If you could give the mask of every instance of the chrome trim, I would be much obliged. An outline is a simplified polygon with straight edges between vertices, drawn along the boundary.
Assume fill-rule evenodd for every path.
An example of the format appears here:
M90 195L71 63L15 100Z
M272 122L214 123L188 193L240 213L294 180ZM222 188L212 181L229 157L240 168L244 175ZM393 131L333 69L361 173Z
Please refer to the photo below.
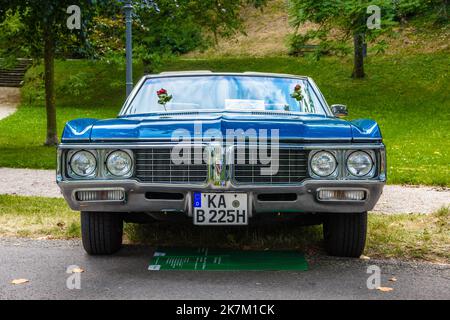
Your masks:
M67 140L80 141L84 141L89 142L90 140L89 138L85 139L87 138L63 138L63 140Z
M149 143L142 142L131 144L115 143L100 143L78 144L67 144L63 143L58 146L59 149L102 149L115 148L119 149L124 148L132 150L133 149L143 148L148 147L148 148L165 147L171 147L175 145L179 145L179 142L175 141L164 141L159 144L153 143L155 142ZM321 144L317 144L318 140L315 144L311 144L299 143L293 144L280 142L280 147L282 146L296 148L302 148L306 150L323 149L352 149L356 150L361 149L379 149L385 147L383 143L375 144L345 144L339 145ZM199 145L208 146L209 142L205 141ZM192 143L187 143L186 146L192 146ZM140 140L138 139L132 139L135 140Z
M309 183L325 183L323 184L331 183L346 184L350 183L363 184L368 183L368 184L384 182L384 181L375 179L369 180L321 180L308 178L297 184L254 184L250 185L234 184L229 181L228 180L225 186L217 186L211 183L199 184L179 184L157 183L144 183L134 179L120 180L65 180L56 182L61 186L64 185L77 185L86 186L102 184L103 185L112 185L131 184L136 187L148 188L153 190L157 190L154 188L161 188L169 190L220 190L224 191L245 190L249 189L256 190L267 190L303 187Z
M64 180L63 179L63 174L62 170L63 164L62 166L63 157L62 155L63 153L62 149L58 148L57 150L56 157L56 182Z
M129 178L133 176L135 168L135 161L133 153L130 149L126 149L125 144L122 149L115 146L110 146L110 148L100 147L91 148L90 145L84 145L84 147L78 148L58 148L57 157L57 163L59 163L57 178L64 180L65 178L73 180L97 180L107 178L114 180ZM71 170L69 162L74 153L82 150L85 150L94 154L97 162L95 171L92 175L85 177L81 177L75 174L76 173L71 174ZM132 167L129 173L125 176L113 176L108 170L106 166L106 160L110 153L119 150L126 152L131 157L132 163ZM67 152L63 152L63 150L70 150Z
M236 186L240 185L241 186L252 186L256 185L273 186L286 186L297 185L299 184L294 182L290 183L273 183L267 184L269 183L245 182L240 182L236 180L235 175L235 166L240 165L236 163L235 158L234 160L235 151L238 145L234 145L227 148L226 153L227 164L229 168L228 173L228 179L231 185ZM307 149L300 147L296 145L280 144L279 146L279 150L307 150ZM306 166L309 167L308 159L306 159ZM308 179L308 175L305 174L304 180ZM267 177L271 177L268 174Z
M351 140L360 141L358 140L365 141L380 141L381 143L382 139L381 137L379 138L373 138L369 137L367 138L354 138Z
M380 154L376 165L378 169L378 161L381 163L375 178L369 179L362 179L342 180L343 182L352 181L386 181L385 168L383 172L381 160L385 157L385 147L383 143L375 144L364 144L360 145L356 144L334 145L330 145L326 144L322 145L318 144L313 145L280 143L280 148L297 148L307 150L364 150L368 149L373 150L381 150L375 154ZM127 148L127 150L131 150L143 148L169 148L178 143L174 143L169 144L165 143L157 144L144 144L140 143L134 144L97 144L93 143L89 144L59 144L57 153L58 157L57 161L60 165L57 170L57 182L60 183L67 180L65 170L65 158L63 150L72 149L115 149ZM212 183L211 178L213 176L211 167L212 159L208 159L209 167L209 175L210 179L205 183L199 184L185 184L181 183L177 184L163 183L148 183L138 182L135 178L131 177L125 181L133 181L143 186L177 187L198 188L204 188L221 189L226 190L232 186L233 188L248 187L248 184L245 185L234 183L230 174L233 169L233 165L225 162L226 166L222 164L222 168L229 166L230 170L226 170L227 174L224 179L223 173L217 184ZM250 185L254 188L264 187L277 188L282 188L286 186L301 186L308 181L333 181L337 182L341 180L329 180L325 179L306 179L299 184L256 184ZM85 181L120 183L124 180L118 179L105 180L99 179ZM225 157L228 161L228 155L234 145L225 149ZM209 144L205 143L197 145L208 148ZM69 180L75 183L81 180ZM338 177L343 178L342 171ZM342 163L343 159L336 159L339 161ZM184 144L187 146L192 146L192 144ZM223 182L225 178L225 185Z
M324 109L326 109L328 114L330 117L334 117L334 116L328 103L325 97L315 82L312 78L308 77L308 80L309 82L316 94L316 97L318 94L318 98L323 104Z
M97 181L63 181L58 183L68 204L73 210L82 211L124 212L134 212L139 213L172 211L183 212L188 215L192 215L192 192L246 192L249 196L249 209L254 214L269 212L321 212L325 213L352 212L363 212L372 210L381 195L384 182L375 180L361 181L354 181L346 180L340 181L310 180L304 181L301 185L275 186L233 186L229 184L223 188L218 188L213 185L202 187L197 186L155 185L145 185L132 180L114 181ZM71 195L74 189L104 189L109 187L125 189L127 203L81 203L74 200ZM318 202L316 196L316 190L322 188L353 188L369 190L369 195L364 201L358 202L347 201L335 202ZM275 207L273 202L259 201L257 196L262 193L297 193L297 201L277 202ZM145 197L146 192L176 192L184 194L184 199L178 201L170 200L150 200Z
M379 168L378 175L379 179L383 181L387 181L387 163L386 150L384 146L379 151L379 158L377 162L379 163Z
M185 185L190 184L199 186L208 184L211 180L213 176L212 151L212 146L207 144L193 144L177 143L172 144L165 144L155 145L151 146L147 145L136 148L139 151L144 150L165 149L174 150L172 149L175 145L181 149L185 147L190 149L194 149L199 148L201 151L202 163L199 165L205 167L205 178L201 181L188 183L184 182L163 182L170 185ZM141 177L136 174L132 178L143 183L149 183L153 184L162 183L162 182L155 182L143 181L142 177ZM207 158L204 162L204 155L205 149L207 152ZM195 154L191 161L195 161ZM136 164L135 166L137 171L138 164ZM171 160L170 156L168 159ZM185 163L181 165L186 165ZM134 148L131 150L135 150Z
M217 186L225 186L226 182L225 172L226 168L226 160L225 155L226 153L221 143L213 142L206 148L208 151L208 155L209 157L207 162L209 170L208 171L209 182Z
M138 141L149 142L153 143L156 141L163 143L172 143L170 142L176 143L176 141L173 141L171 138L163 139L157 137L155 138L129 138L120 138L101 138L97 140L93 139L91 143L101 143L104 141L118 141L119 144L121 140L122 141ZM290 141L288 140L296 141L304 143L308 143L310 141L316 143L320 143L322 140L325 144L329 141L347 143L351 143L353 139L351 138L307 138L309 139L295 138L288 137L280 139L281 140ZM193 137L195 138L191 138L191 141L196 142L194 141L207 142L204 138L197 138ZM373 139L377 140L381 142L381 139ZM366 139L360 139L363 140L368 140ZM79 140L78 138L74 140Z

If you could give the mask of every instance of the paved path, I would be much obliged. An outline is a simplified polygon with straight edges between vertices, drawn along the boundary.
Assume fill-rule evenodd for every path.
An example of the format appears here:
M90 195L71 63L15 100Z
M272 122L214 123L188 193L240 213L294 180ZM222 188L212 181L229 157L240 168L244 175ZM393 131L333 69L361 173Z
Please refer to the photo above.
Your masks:
M0 194L8 194L26 196L55 197L62 197L59 189L56 183L56 174L55 170L40 170L22 169L0 168Z
M7 117L8 116L15 112L17 106L20 101L20 89L18 88L0 87L0 120Z
M387 213L431 213L446 205L450 205L450 189L430 187L400 186L389 185L385 187L382 197L373 211ZM13 194L27 196L58 197L62 196L55 182L55 172L52 170L40 170L18 169L0 168L0 194Z
M307 257L310 270L301 272L253 272L243 271L226 272L146 271L153 253L152 248L141 246L127 246L114 256L92 257L85 254L78 241L58 241L10 239L0 239L0 255L1 259L0 278L0 299L190 299L446 299L450 299L450 266L421 263L412 263L376 260L342 259L319 256ZM371 265L376 265L381 268L381 286L394 288L390 293L367 289L367 268ZM81 290L68 290L66 284L66 269L72 265L77 265L86 271L81 274ZM12 279L27 278L29 283L18 285L9 284ZM388 281L393 277L397 278L396 282Z

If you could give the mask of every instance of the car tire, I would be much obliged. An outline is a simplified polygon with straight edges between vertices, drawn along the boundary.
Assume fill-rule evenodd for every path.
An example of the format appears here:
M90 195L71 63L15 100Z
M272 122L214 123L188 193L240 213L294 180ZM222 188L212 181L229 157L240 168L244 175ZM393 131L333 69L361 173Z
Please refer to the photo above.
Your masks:
M92 212L81 212L81 227L83 247L88 254L95 255L108 255L116 252L122 247L123 223L123 219L120 213Z
M338 213L336 214L332 213L328 214L324 217L323 230L326 250L329 255L344 257L360 257L364 250L365 246L367 230L367 212L362 213Z

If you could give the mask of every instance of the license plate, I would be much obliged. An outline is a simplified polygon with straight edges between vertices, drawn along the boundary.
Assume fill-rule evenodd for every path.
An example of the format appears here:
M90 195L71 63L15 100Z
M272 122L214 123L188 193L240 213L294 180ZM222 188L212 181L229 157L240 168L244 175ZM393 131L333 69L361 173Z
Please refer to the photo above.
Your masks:
M206 193L194 192L193 206L194 224L197 225L248 225L248 203L247 194L241 193Z

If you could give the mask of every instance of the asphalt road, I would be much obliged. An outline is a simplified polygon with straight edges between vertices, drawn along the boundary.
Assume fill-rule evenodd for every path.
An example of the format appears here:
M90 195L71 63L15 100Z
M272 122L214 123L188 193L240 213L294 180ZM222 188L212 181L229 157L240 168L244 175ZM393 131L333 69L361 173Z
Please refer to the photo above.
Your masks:
M108 257L92 257L85 254L78 241L59 241L12 239L0 239L0 299L446 299L450 299L450 266L393 261L342 259L316 256L308 258L310 270L302 272L189 272L167 271L146 271L154 250L144 246L127 246L116 255ZM367 289L366 282L368 277L367 268L371 265L376 265L382 269L382 286L393 287L394 291L386 292ZM66 270L69 265L77 265L86 271L80 275L81 290L69 290L66 285L67 275ZM15 285L10 283L13 279L24 278L29 280L27 284ZM388 280L393 277L397 278L396 283Z

